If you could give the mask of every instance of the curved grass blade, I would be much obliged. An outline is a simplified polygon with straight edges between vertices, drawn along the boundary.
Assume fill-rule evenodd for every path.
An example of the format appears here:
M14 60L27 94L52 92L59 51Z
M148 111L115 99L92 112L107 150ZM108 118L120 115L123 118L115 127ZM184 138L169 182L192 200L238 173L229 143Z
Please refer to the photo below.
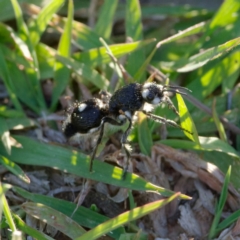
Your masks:
M126 3L126 15L125 22L126 36L127 38L131 38L132 41L136 41L144 39L142 34L143 30L141 19L141 11L140 4L138 0L127 0ZM130 55L127 62L126 69L132 77L136 74L138 70L141 66L145 59L145 54L144 49L142 49L130 54ZM141 80L144 81L142 80L146 77L143 75Z
M140 112L139 111L138 120L138 140L140 148L142 153L148 156L150 156L151 152L151 148L153 144L151 133L151 132L148 126L148 123L146 115Z
M45 30L47 26L47 25L55 13L61 8L65 1L63 0L57 0L59 1L52 0L48 5L43 8L39 14L38 14L36 19L32 19L32 20L29 25L29 34L33 47L35 47L38 43L42 34Z
M122 67L118 62L117 60L111 51L111 50L107 44L102 37L101 39L100 37L100 40L103 45L106 49L107 54L112 58L113 66L114 64L114 69L117 74L119 78L118 81L124 83L124 74ZM127 77L127 76L125 77L126 79Z
M118 0L105 0L101 7L97 22L95 26L94 31L100 36L105 39L109 39L111 35L113 22L118 3Z
M159 208L161 208L175 199L179 197L180 193L177 193L167 199L157 201L149 203L140 207L135 208L132 210L126 212L114 218L109 220L106 222L99 225L93 229L89 231L80 237L79 237L74 240L87 240L91 239L93 240L98 238L108 232L113 230L118 227L131 221L133 221L145 215L146 215Z
M58 230L63 233L71 239L73 239L80 235L84 234L87 231L84 229L77 223L62 213L42 204L38 203L32 203L28 202L23 204L21 206L25 212L38 219L52 226Z
M4 194L3 193L3 189L1 189L2 188L0 184L0 196L1 197L0 201L2 202L3 212L4 215L10 228L12 232L16 232L17 230L16 226L13 220L9 205L8 204L7 200Z
M54 239L47 235L27 225L20 217L15 214L13 214L14 221L18 229L20 230L26 234L28 234L28 235L33 237L34 239L43 240L54 240Z
M193 91L196 98L201 101L214 91L215 89L223 83L223 75L224 77L224 81L232 81L233 78L238 78L240 69L239 66L239 50L238 52L237 49L231 53L227 56L222 59L222 58L210 62L206 65L201 68L196 72L197 76L195 78L191 83L186 86Z
M16 93L19 99L30 108L34 111L38 113L39 113L44 109L43 105L41 108L40 98L36 91L42 96L42 92L37 86L40 86L40 81L36 82L36 85L37 84L35 90L34 88L33 77L36 81L36 75L31 71L33 70L31 67L26 70L26 72L20 70L17 65L13 62L9 62L8 65L9 72L11 79L15 79L17 75L17 81L14 81L14 89L17 89ZM45 104L46 103L42 103L42 105Z
M106 63L110 63L112 61L110 56L106 53L106 51L105 47L100 46L102 47L91 49L91 50L79 53L75 53L73 54L73 58L88 65L94 66L99 65ZM138 41L131 43L125 43L110 45L108 45L113 55L117 58L119 58L125 55L133 52L155 41L155 39L147 39L149 40Z
M30 183L30 180L21 168L15 163L11 161L7 158L1 155L0 156L0 163L4 166L11 172L18 177L23 181L26 183Z
M186 29L182 31L181 31L174 35L170 37L160 41L157 44L157 48L162 45L168 43L176 41L185 37L192 36L192 35L200 33L204 31L206 24L205 22L201 22Z
M4 118L0 118L0 139L2 142L8 155L12 154L11 153L10 135L9 129L7 125L6 120Z
M127 173L124 182L122 179L123 170L100 161L94 161L93 168L94 171L90 174L89 169L90 157L76 151L63 148L62 147L52 146L49 144L45 144L38 142L26 137L20 136L14 136L18 142L23 146L20 148L12 147L12 151L11 160L15 162L24 164L40 166L46 166L69 172L85 178L107 183L121 187L137 190L144 191L152 191L168 197L174 194L174 192L155 185L134 174ZM189 197L183 194L179 197L189 199ZM0 150L4 152L4 149L0 144Z
M87 65L83 63L80 63L73 59L64 57L59 55L56 55L56 59L66 66L68 68L72 70L78 75L85 78L100 89L106 89L109 84L108 80L102 75L98 73L99 72L91 68Z
M208 63L208 62L225 55L229 53L232 50L240 45L240 37L229 41L221 45L216 46L208 49L190 57L188 61L183 64L185 65L181 66L175 66L177 71L180 72L187 72L192 71L203 66Z
M233 223L237 221L240 217L240 210L237 210L228 217L224 219L221 223L219 223L215 231L218 232L219 232L227 228Z
M133 77L135 79L140 79L144 76L144 72L145 72L147 67L152 59L158 48L158 46L155 46L149 55L138 70Z
M1 184L1 181L0 184L0 230L2 226L3 227L6 227L6 223L5 222L7 221L1 221L2 216L3 206L4 199L3 199L5 192L11 188L11 186L7 184Z
M0 106L0 116L6 118L18 118L22 117L22 112L16 111L18 110L8 109L7 106Z
M212 16L214 12L207 9L203 9L194 7L192 7L189 5L161 5L163 4L155 5L150 4L148 5L143 5L141 6L142 16L144 18L146 18L163 15L163 16L191 18L199 16L207 16L211 17ZM115 17L118 20L123 18L125 8L124 4L120 4L120 7L119 7Z
M59 98L62 92L63 92L67 85L69 80L70 74L70 70L60 62L56 61L54 68L55 75L54 78L55 82L52 95L52 100L51 109L55 108ZM73 2L74 1L70 0L68 2L68 16L64 29L64 31L61 36L58 48L58 54L67 58L70 57L71 46L71 42L72 26L74 10Z
M8 43L6 45L14 44L14 48L19 49L22 55L25 59L24 59L26 63L26 60L31 61L33 60L29 49L27 44L18 36L12 28L2 23L0 23L0 28L1 42L6 43L4 42ZM12 51L11 49L10 53ZM14 53L15 55L17 54L15 53Z
M46 109L46 106L42 92L42 89L39 80L40 76L39 71L38 61L34 45L33 45L28 28L24 21L22 12L20 7L17 1L15 0L11 0L14 10L18 28L19 35L22 40L26 43L31 54L30 61L28 61L28 62L30 66L24 68L30 80L30 86L31 90L35 95L35 97L38 103L39 107L36 111L36 112L40 113L40 111ZM26 82L23 84L26 85Z
M0 45L0 67L1 65L0 71L0 75L9 94L11 100L16 109L17 110L23 113L23 115L24 115L22 107L20 103L17 98L16 94L15 86L14 88L13 82L8 70L7 64L4 58L4 56Z
M200 145L196 128L194 122L193 122L191 117L188 111L187 106L186 106L182 97L181 94L176 94L178 105L179 112L181 124L181 127L194 134L187 133L189 132L184 131L184 134L190 139L196 143Z
M228 186L230 181L231 171L231 165L230 165L226 174L223 187L221 193L219 201L217 205L217 208L215 212L214 218L212 224L212 225L209 232L208 239L212 239L216 236L217 232L216 230L220 220L225 203L227 199L228 191Z
M36 52L39 64L40 74L40 78L43 79L54 78L54 66L56 61L55 56L57 53L58 52L54 49L42 43L39 43L36 47Z
M200 145L197 144L197 143L184 140L179 141L179 140L168 139L166 140L161 140L160 142L167 145L175 148L190 149L195 150L212 151L216 151L221 153L225 153L230 156L235 158L240 161L240 157L237 151L231 146L225 142L215 137L199 137Z
M218 130L219 135L221 140L226 142L227 144L228 140L227 142L227 137L225 132L223 124L220 122L216 109L216 99L215 97L213 101L212 108L213 118L216 126Z
M72 43L79 49L83 50L87 50L101 46L101 42L99 41L99 37L91 28L86 25L82 23L77 21L73 21L72 24ZM64 27L67 20L66 18L60 17L56 15L54 15L52 20L51 25L56 31L63 30ZM77 4L76 0L75 2L75 6ZM59 32L62 33L62 31Z
M13 190L24 198L34 202L43 204L56 210L71 218L80 225L85 227L88 228L93 228L102 223L108 220L109 218L89 209L82 206L79 206L76 211L75 210L77 205L73 203L68 201L51 197L43 195L32 193L30 193L25 190L18 187L13 187ZM114 238L114 239L118 239L121 234L125 232L125 231L123 227L119 227L119 228L107 234L110 236ZM74 210L75 212L73 215Z

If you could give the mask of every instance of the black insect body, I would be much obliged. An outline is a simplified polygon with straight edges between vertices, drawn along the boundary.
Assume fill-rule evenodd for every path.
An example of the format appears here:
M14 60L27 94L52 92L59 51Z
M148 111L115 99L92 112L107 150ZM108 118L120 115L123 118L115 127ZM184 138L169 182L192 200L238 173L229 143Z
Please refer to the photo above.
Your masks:
M96 98L92 98L75 104L73 107L68 110L68 114L67 118L63 123L62 128L63 132L67 138L69 138L73 136L77 133L84 134L90 134L95 132L99 130L100 125L103 118L108 115L108 104L103 102L102 100Z
M127 138L131 129L134 115L137 111L141 111L148 117L156 121L176 127L188 132L188 130L184 129L175 122L159 116L152 114L150 109L149 111L144 107L151 105L151 106L158 105L162 103L166 103L177 115L178 113L175 107L165 92L172 92L181 94L186 96L186 93L180 91L177 89L182 89L189 90L181 87L167 86L160 85L150 82L144 84L134 83L127 85L123 87L118 90L110 97L109 102L108 116L102 118L101 123L99 127L100 131L98 140L91 157L90 172L92 169L92 162L95 156L98 146L101 142L103 136L104 126L106 122L112 125L119 126L123 125L126 121L130 122L127 128L123 134L121 140L122 148L124 149L127 156L127 163L124 169L124 176L128 168L130 156L130 152L129 148L127 144Z

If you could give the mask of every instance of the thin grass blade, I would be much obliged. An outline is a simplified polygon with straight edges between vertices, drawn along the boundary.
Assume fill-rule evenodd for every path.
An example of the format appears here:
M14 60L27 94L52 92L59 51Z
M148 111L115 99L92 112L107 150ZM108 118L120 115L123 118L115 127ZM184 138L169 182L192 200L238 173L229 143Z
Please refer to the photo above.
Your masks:
M131 221L133 221L143 216L148 214L153 211L159 208L161 208L175 199L179 197L180 193L177 193L167 199L161 200L147 204L143 206L135 208L120 215L104 223L99 225L93 229L89 231L80 237L79 237L74 240L81 240L96 239L101 236L108 232L113 230L118 227Z
M78 224L70 218L65 215L62 213L42 204L38 203L30 203L29 202L22 204L22 206L21 206L25 212L38 219L43 221L49 225L53 226L55 228L70 238L73 239L80 235L84 234L87 231L84 229Z
M113 22L118 3L118 0L105 0L102 6L101 7L97 22L95 27L94 30L98 35L105 39L109 39L111 35Z
M47 25L55 13L61 8L65 1L63 0L57 0L59 1L51 0L48 5L44 7L41 11L37 16L37 18L32 20L29 25L29 34L33 47L35 47L38 43L42 34L45 30L47 26Z
M182 97L181 94L176 94L177 99L178 103L179 115L180 115L181 127L187 130L193 134L187 133L189 132L184 131L184 134L190 139L196 143L200 145L199 139L198 138L198 134L194 123L192 120L191 116L188 111L187 106L186 106Z
M58 100L62 92L63 92L67 85L69 80L70 74L70 70L60 62L56 61L54 68L55 75L54 78L55 82L52 95L52 100L51 109L55 108ZM74 8L73 2L74 1L70 0L68 2L68 16L64 29L64 31L60 39L59 45L58 48L58 54L67 58L70 57L71 47L72 24L73 20Z

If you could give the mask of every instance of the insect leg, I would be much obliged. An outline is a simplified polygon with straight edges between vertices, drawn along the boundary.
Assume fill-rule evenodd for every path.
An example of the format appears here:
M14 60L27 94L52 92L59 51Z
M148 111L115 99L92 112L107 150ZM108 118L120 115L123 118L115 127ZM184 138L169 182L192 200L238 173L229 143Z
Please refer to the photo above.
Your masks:
M172 109L179 117L179 114L176 108L168 96L164 96L163 100L162 101L167 104L170 109Z
M127 171L129 166L130 156L131 156L130 153L130 147L127 143L127 139L129 135L130 131L132 127L132 119L128 116L122 111L119 112L126 117L128 119L129 123L128 127L123 134L121 140L122 147L124 150L126 154L127 158L127 162L125 168L124 166L124 170L122 178L125 179Z
M108 124L119 126L123 125L123 123L120 123L113 119L109 117L104 117L101 122L100 127L100 131L99 136L97 140L96 144L93 150L93 152L91 156L90 163L89 171L92 172L93 162L94 159L99 145L101 143L104 131L104 127L105 123L110 123Z
M154 121L159 122L170 125L171 126L178 128L182 130L191 134L193 133L187 130L188 129L183 128L174 121L161 117L145 111L142 111L146 116L154 120Z

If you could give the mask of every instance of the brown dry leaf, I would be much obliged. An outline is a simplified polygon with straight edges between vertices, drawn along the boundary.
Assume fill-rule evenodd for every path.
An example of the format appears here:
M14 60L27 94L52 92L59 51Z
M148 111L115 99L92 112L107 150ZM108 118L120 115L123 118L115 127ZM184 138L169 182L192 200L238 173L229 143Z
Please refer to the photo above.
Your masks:
M222 187L224 180L224 174L213 164L203 161L196 153L183 152L162 144L154 145L152 149L165 158L165 160L170 162L176 161L182 164L186 170L189 170L197 174L197 178L199 179L211 188L219 193L221 192ZM227 201L233 210L239 209L239 202L235 199L239 199L239 194L230 183L228 190L233 194L229 194ZM179 172L183 172L182 170ZM177 170L177 168L174 169Z
M232 230L232 236L236 237L239 236L240 238L240 219L238 219L233 229Z
M178 222L181 226L190 236L200 237L202 236L202 232L199 223L196 218L189 204L187 203L184 205L180 205L179 208L181 214L179 220L178 218Z

